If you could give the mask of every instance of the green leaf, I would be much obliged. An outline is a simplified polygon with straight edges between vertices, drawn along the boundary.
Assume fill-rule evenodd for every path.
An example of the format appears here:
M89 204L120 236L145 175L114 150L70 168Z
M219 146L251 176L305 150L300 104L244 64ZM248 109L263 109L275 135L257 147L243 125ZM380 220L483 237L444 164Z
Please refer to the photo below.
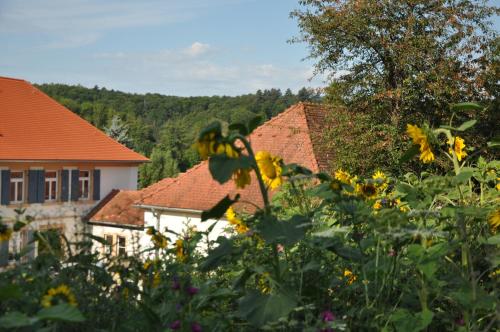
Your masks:
M405 163L414 157L419 153L419 146L417 145L412 145L412 147L403 154L399 161L399 164L401 164Z
M233 203L237 202L240 196L238 193L233 200L228 195L221 200L213 207L209 210L203 211L201 215L201 221L205 221L211 219L219 219L224 215L227 210Z
M252 291L238 301L239 307L238 314L247 320L253 325L257 327L261 327L268 323L274 322L283 317L285 317L296 307L296 301L289 296L282 294L262 294L257 291Z
M217 240L218 245L214 250L209 251L208 255L204 261L200 265L200 271L208 271L213 269L217 267L223 260L228 255L232 254L233 250L233 241L226 238L220 235Z
M212 176L215 180L221 184L223 184L229 180L232 176L233 172L239 169L246 169L251 168L252 164L252 158L243 155L238 158L230 158L223 154L217 154L219 155L212 156L209 160L209 169Z
M476 103L470 102L465 102L463 103L452 104L450 108L454 111L474 110L479 110L483 109L483 107Z
M29 317L23 313L22 313L15 311L16 312L11 312L4 315L4 316L0 317L0 328L4 328L9 329L22 327L29 326L37 322L38 320L39 319Z
M500 146L500 136L495 136L492 140L487 143L487 146L491 148L496 148Z
M257 127L259 127L262 121L262 117L260 116L256 116L249 121L248 126L248 135L254 131Z
M465 122L457 128L454 130L459 131L465 131L470 128L476 124L477 120L470 120Z
M496 234L498 235L495 235L491 237L489 237L486 241L487 244L494 245L499 245L500 243L500 234Z
M54 306L50 307L41 309L36 315L37 318L43 320L56 320L72 322L83 322L85 319L81 312L75 307L65 303Z
M247 126L241 123L233 123L235 124L230 124L228 127L229 130L236 131L240 134L244 136L246 136L248 135L248 131Z
M300 215L295 215L287 221L280 221L273 217L266 218L258 225L257 229L259 230L260 234L266 242L278 242L284 245L292 245L302 239L310 225L309 219Z
M474 172L473 170L467 169L462 169L458 175L457 175L453 178L452 182L454 185L463 184L467 182L473 176Z
M408 332L416 332L424 330L432 321L434 315L430 310L425 310L421 312L414 315L406 309L397 309L393 314L390 319L397 331Z

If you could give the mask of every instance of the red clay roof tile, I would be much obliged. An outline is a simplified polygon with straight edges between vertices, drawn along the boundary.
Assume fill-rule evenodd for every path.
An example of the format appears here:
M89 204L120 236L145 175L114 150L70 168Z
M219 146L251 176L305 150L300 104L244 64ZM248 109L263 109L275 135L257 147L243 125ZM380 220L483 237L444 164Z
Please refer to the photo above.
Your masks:
M111 161L140 163L148 161L147 158L131 150L115 141L83 119L64 107L24 80L0 77L0 160L32 160L55 161Z
M141 209L134 206L134 202L135 202L141 199L143 193L141 191L131 190L120 190L114 189L93 208L84 219L91 223L104 224L111 224L123 226L140 227L144 227L144 213Z

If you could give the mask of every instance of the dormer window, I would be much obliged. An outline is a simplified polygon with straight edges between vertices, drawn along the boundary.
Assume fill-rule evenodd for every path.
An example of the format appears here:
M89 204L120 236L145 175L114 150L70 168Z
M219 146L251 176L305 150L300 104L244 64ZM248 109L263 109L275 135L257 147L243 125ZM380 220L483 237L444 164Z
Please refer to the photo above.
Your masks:
M23 196L24 172L20 171L12 171L10 174L10 202L13 203L22 203L23 201Z
M90 172L88 171L80 170L79 173L79 199L82 200L88 200L89 198L90 178Z

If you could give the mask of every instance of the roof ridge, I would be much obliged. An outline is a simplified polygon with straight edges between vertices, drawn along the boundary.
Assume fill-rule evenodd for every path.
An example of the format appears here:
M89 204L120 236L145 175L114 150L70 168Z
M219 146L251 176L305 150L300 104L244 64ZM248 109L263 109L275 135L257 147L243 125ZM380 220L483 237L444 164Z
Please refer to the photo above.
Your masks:
M25 82L29 83L29 82L23 79L11 77L4 76L0 76L0 79L14 80L16 81Z
M249 136L248 134L248 138L257 132L261 130L263 126L269 125L273 122L278 121L276 120L280 119L289 113L290 113L295 109L300 107L304 108L304 104L303 102L299 102L299 103L292 105L286 109L282 112L271 118L260 125L256 128L254 130Z

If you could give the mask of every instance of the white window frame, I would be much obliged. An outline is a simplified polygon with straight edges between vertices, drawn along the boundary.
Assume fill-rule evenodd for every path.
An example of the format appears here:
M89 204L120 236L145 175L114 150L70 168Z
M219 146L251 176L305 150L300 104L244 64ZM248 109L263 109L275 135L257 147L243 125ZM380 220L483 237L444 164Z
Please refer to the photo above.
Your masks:
M116 245L117 249L116 253L117 255L121 255L126 256L127 254L127 239L125 236L121 236L117 235L116 238ZM120 246L120 239L123 239L124 241L124 246ZM120 253L120 249L123 249L123 254Z
M13 200L12 197L8 197L10 198L10 203L20 203L24 202L24 191L25 173L24 171L12 170L10 174L11 174L9 188L9 195L10 196L10 188L12 185L12 183L15 183L14 192L15 192ZM17 200L18 194L18 183L22 183L21 188L21 200ZM13 178L12 175L14 173L22 173L22 177L20 178Z
M50 201L48 202L55 201L56 201L58 197L58 171L56 170L45 170L44 172L46 173L51 172L55 172L55 178L47 178L45 175L44 188L44 193L45 201ZM49 198L45 197L45 187L47 184L48 182L49 184ZM55 183L55 193L54 198L51 198L52 190L52 183Z
M89 200L90 198L90 190L91 192L90 183L90 170L79 170L79 200ZM87 196L82 196L83 190L85 182L87 182L87 188L88 188L87 192ZM88 175L86 176L81 176L81 172L87 172Z

